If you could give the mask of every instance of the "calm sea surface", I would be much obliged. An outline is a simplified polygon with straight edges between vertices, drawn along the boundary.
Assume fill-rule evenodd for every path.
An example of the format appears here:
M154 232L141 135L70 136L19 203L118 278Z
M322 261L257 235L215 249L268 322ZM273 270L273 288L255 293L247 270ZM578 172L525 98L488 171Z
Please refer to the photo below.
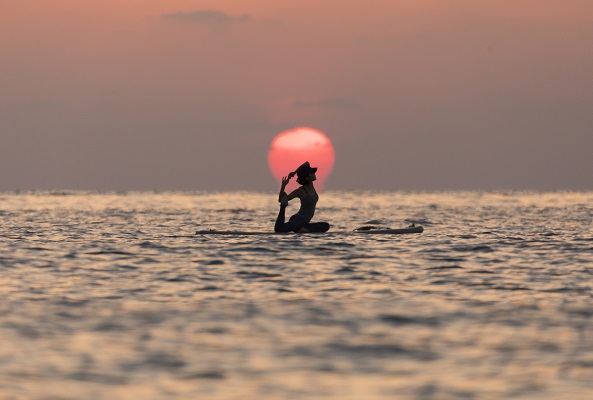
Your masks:
M390 227L404 227L413 222L424 225L425 233L395 236L333 234L208 237L192 235L198 229L271 231L278 207L274 193L41 193L0 193L0 399L513 399L593 399L593 193L450 192L436 193L379 192L322 192L316 219L331 222L333 230L347 231L376 219Z

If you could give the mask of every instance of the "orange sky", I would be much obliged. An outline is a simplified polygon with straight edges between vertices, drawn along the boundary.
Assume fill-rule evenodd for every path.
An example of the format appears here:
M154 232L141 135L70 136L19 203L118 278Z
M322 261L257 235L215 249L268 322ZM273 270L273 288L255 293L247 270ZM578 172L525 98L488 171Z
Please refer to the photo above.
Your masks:
M346 3L338 0L182 1L39 0L22 2L0 1L0 132L4 144L0 150L0 190L27 189L241 189L274 190L276 184L268 171L266 157L272 138L280 132L297 126L311 126L324 132L333 140L337 161L326 187L330 189L591 189L593 134L593 51L593 3L587 1L404 1L372 0ZM235 175L236 168L247 168L254 172L248 177Z

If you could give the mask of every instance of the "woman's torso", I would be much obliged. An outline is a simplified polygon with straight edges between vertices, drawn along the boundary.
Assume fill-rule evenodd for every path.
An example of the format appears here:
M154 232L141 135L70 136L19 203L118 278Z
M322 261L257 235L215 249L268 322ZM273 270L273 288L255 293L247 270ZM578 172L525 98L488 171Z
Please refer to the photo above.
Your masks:
M304 218L309 222L313 217L315 212L316 204L319 198L318 194L316 193L314 189L307 189L303 187L303 189L305 196L301 198L301 206L297 214L298 215Z

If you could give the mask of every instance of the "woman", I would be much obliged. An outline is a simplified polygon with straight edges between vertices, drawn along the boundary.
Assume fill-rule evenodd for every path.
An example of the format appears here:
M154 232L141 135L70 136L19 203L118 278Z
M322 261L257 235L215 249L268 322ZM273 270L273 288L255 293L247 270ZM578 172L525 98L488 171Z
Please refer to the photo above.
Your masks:
M296 232L300 233L313 232L326 232L331 228L328 222L309 223L314 215L317 202L319 197L312 183L316 180L316 174L317 168L312 168L308 161L297 168L297 170L289 173L287 177L283 177L279 195L280 209L274 228L275 232ZM301 202L301 206L298 212L290 218L288 222L285 222L285 211L289 201L298 197ZM285 189L289 181L297 174L297 181L301 186L287 195Z

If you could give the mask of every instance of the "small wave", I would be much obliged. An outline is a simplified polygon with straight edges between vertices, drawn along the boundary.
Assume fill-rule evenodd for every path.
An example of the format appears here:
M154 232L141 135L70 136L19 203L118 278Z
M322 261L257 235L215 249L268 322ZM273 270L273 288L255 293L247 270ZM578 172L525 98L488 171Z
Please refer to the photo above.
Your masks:
M427 317L411 316L396 314L383 314L379 316L379 320L390 324L397 325L421 325L434 327L440 325L440 321L434 317Z
M102 332L123 331L127 330L125 326L117 322L111 321L107 321L100 323L92 328L93 331Z
M355 272L355 268L351 267L343 267L339 269L334 271L334 273L350 273Z
M97 383L111 385L118 385L127 384L128 380L125 376L120 374L116 375L105 374L85 371L81 371L69 375L68 378L75 381Z
M551 293L557 293L578 292L590 292L592 288L586 287L557 287L559 288L548 289L542 290L542 292Z
M390 358L395 356L400 357L407 357L422 361L430 361L437 360L440 356L436 353L426 349L419 349L410 347L406 347L394 344L361 344L357 345L351 344L334 343L327 346L331 351L334 351L340 353L351 354L357 357Z
M132 265L118 265L117 267L118 269L129 270L135 270L139 269L139 267Z
M205 379L216 380L225 379L226 377L223 371L205 371L203 372L199 372L187 374L180 377L179 379L184 380L200 380Z
M126 364L121 366L127 370L152 369L176 370L182 368L188 364L185 361L171 354L167 353L152 353L137 362Z
M199 263L203 265L224 265L225 263L225 261L220 259L212 259L208 260L197 260L193 262Z
M35 251L55 251L55 249L48 248L44 247L25 247L22 249L26 250Z
M426 268L426 270L441 271L455 269L463 269L463 267L456 265L452 265L448 266L444 266L432 267Z
M210 285L197 289L200 291L215 291L222 290L219 287L211 285Z
M269 278L274 278L283 276L281 274L252 271L240 271L236 273L236 274L244 278L250 279Z
M459 246L453 247L452 251L463 252L492 252L494 251L490 246L486 245L478 245L476 246Z
M500 285L498 286L492 286L492 289L496 290L509 291L529 291L533 290L528 287L521 285Z
M156 279L159 280L167 282L192 282L198 278L194 275L181 275L177 276L167 277L161 278Z
M232 252L245 252L266 253L278 253L281 251L280 250L268 247L266 247L258 246L254 247L250 245L248 246L233 246L233 248L227 250L227 251Z
M121 255L132 256L136 254L120 250L97 250L99 251L94 251L88 252L85 254L92 255Z

